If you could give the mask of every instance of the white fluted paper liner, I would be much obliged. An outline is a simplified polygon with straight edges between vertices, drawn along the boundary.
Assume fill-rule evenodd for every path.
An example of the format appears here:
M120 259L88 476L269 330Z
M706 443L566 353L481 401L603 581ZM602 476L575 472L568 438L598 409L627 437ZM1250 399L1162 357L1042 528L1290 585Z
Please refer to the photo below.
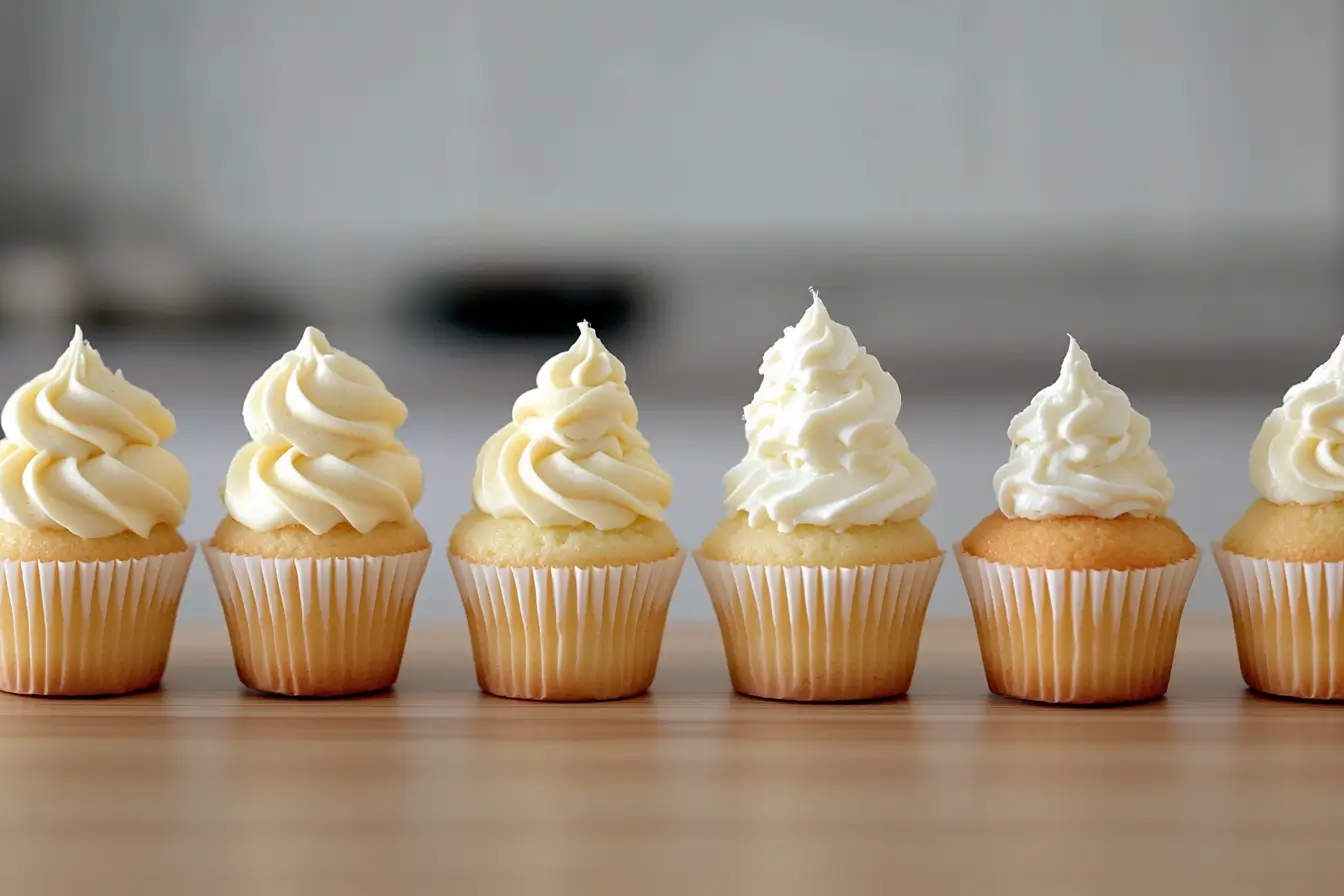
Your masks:
M1242 676L1249 687L1268 694L1316 700L1344 700L1344 562L1301 563L1258 559L1230 552L1215 543L1212 547L1230 602Z
M1084 704L1132 702L1164 695L1170 679L1181 616L1200 561L1199 553L1184 561L1161 567L1130 570L1067 570L1021 567L991 562L964 553L958 545L957 558L970 600L989 688L995 694L1040 702Z
M696 559L718 617L733 688L741 693L764 698L803 701L837 701L877 699L905 694L912 680L924 618L944 556L912 563L838 568L740 564L710 560L697 553Z
M259 691L294 696L340 696L386 689L394 684L399 673L415 597L430 556L430 549L400 555L305 559L271 558L233 554L206 545L203 549L223 606L239 678L246 687Z
M468 619L478 683L485 692L511 698L564 701L616 699L644 693L654 680L670 601L684 563L684 551L663 561L613 567L502 567L474 563L448 555Z
M86 696L128 693L154 687L161 680L167 661L179 603L194 551L194 547L179 552L129 560L78 562L0 561L4 573L0 586L0 691L25 695Z

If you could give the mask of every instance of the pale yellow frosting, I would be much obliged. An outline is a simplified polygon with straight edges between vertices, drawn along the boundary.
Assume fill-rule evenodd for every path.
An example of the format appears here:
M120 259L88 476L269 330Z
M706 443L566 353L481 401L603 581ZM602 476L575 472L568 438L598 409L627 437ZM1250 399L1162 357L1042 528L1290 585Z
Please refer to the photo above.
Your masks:
M1012 443L1009 461L998 470L993 481L1003 515L1036 520L1072 516L1086 516L1111 519L1127 514L1143 517L1163 516L1175 490L1165 467L1149 443L1151 428L1147 418L1133 410L1126 393L1097 375L1088 356L1072 337L1057 381L1038 393L1027 408L1014 417L1007 432Z
M331 346L322 332L309 326L297 348L285 354L252 385L245 400L243 418L253 440L238 451L229 468L223 494L230 516L253 531L267 531L299 525L318 535L344 523L365 534L384 522L408 523L424 489L420 463L394 436L407 415L406 406L389 392L380 378L365 364Z
M725 477L727 513L745 513L750 526L788 532L802 524L842 531L853 527L916 519L930 506L937 488L930 469L911 451L896 422L903 402L897 382L857 341L851 329L833 321L814 289L813 303L796 326L789 327L765 355L760 370L763 382L745 411L748 453Z
M522 517L542 528L589 525L604 530L623 529L642 517L660 520L671 499L671 480L651 455L649 444L637 429L638 411L626 383L626 370L585 321L579 325L580 336L570 349L551 358L539 371L536 387L520 396L513 407L512 420L487 441L479 453L473 484L473 501L480 510L496 518Z
M119 371L111 372L77 327L72 341L51 370L22 385L6 402L0 419L6 438L0 442L0 520L31 530L64 530L84 538L103 538L129 531L146 538L157 524L180 525L190 497L189 475L178 459L159 445L175 432L174 418L153 395L127 382Z
M1265 421L1251 451L1250 473L1253 484L1268 501L1281 504L1322 504L1344 500L1344 343L1343 339L1330 357L1303 382L1288 390L1281 407L1273 411Z

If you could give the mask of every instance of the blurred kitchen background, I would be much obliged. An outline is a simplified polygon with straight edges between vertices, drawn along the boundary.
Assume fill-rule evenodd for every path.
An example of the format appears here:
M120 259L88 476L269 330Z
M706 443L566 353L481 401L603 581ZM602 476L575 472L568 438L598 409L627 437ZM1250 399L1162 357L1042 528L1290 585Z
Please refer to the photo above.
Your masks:
M907 401L900 425L939 478L940 496L926 521L949 544L993 506L990 477L1007 452L1007 420L1054 377L1070 331L1154 423L1154 440L1178 486L1172 512L1201 543L1215 539L1251 499L1245 457L1260 422L1286 389L1326 358L1344 330L1344 4L1327 0L811 0L672 2L485 0L108 0L0 0L0 393L51 366L78 320L109 363L161 397L179 418L174 448L195 476L187 536L205 538L223 512L216 489L245 432L239 412L247 386L310 322L377 369L413 411L403 436L428 470L421 517L440 546L467 505L475 452L580 318L589 318L626 363L645 431L677 485L670 523L689 546L720 516L721 474L742 455L741 407L754 392L761 353L806 309L810 284L900 380ZM417 618L461 618L446 562L432 564ZM699 577L689 568L673 606L677 619L711 618ZM204 565L197 564L183 612L187 618L219 618ZM964 613L962 586L948 564L932 612ZM1224 612L1215 570L1206 563L1191 609Z

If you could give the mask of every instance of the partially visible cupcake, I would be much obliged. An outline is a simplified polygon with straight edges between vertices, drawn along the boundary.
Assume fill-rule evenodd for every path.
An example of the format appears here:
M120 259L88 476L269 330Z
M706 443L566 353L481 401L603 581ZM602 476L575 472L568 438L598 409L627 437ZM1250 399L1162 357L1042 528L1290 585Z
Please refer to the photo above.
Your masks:
M725 477L727 517L706 540L696 558L716 611L734 689L749 696L796 701L845 701L894 697L906 692L912 680L924 617L943 558L935 537L919 520L935 496L932 472L911 451L897 424L902 398L896 381L861 347L850 329L833 321L814 289L812 307L764 354L761 385L745 412L748 453Z
M1270 694L1316 700L1344 700L1344 344L1343 340L1331 356L1304 381L1287 391L1282 406L1269 414L1250 452L1250 478L1261 496L1213 549L1231 604L1242 675L1249 687Z
M240 681L253 690L295 696L342 696L392 687L398 676L415 596L430 555L428 538L412 513L424 490L420 463L395 437L408 411L368 366L331 346L321 332L309 326L297 348L273 364L249 390L242 414L251 439L232 460L222 494L228 513L204 551L222 602Z
M150 394L109 370L78 329L54 367L18 389L5 404L1 418L5 436L0 449L0 691L33 695L86 696L128 693L157 686L166 666L179 602L193 552L177 531L189 501L190 485L184 465L160 445L175 432L174 417Z
M662 517L671 499L671 479L656 462L637 427L638 411L626 383L626 370L585 321L575 345L547 361L537 376L537 386L517 399L511 421L486 441L479 454L471 492L475 509L461 519L450 538L449 557L468 618L478 681L483 691L500 696L539 700L575 701L623 698L645 692L655 676L668 606L685 557Z
M1175 490L1164 465L1150 445L1150 421L1133 410L1125 393L1101 378L1072 336L1057 382L1038 393L1010 425L1011 454L993 478L1000 508L980 522L957 548L958 561L970 598L989 688L996 694L1038 702L1084 704L1131 702L1162 696L1169 683L1180 620L1199 562L1197 547L1165 512Z

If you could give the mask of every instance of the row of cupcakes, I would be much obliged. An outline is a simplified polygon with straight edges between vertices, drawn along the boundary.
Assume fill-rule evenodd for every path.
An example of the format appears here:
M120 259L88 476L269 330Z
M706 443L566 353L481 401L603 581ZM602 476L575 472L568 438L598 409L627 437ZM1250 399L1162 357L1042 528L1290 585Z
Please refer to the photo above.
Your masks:
M733 686L743 694L793 700L868 700L904 694L913 675L923 618L945 554L920 519L934 499L935 481L896 426L902 399L896 382L827 311L814 291L812 307L764 356L761 387L745 410L748 453L725 477L727 515L695 555L719 621ZM548 361L505 425L481 448L471 489L474 508L456 525L447 551L467 615L480 687L501 696L559 700L611 699L644 692L654 678L667 610L685 555L662 519L673 489L642 435L622 364L583 323L575 345ZM310 328L247 392L243 417L251 439L233 458L221 493L228 514L203 549L221 600L240 680L259 692L334 697L386 688L397 678L413 604L432 546L412 513L423 491L421 464L395 437L408 412L374 372ZM993 478L999 506L953 549L971 601L989 688L998 694L1046 702L1112 704L1160 696L1169 680L1180 619L1200 552L1165 511L1174 487L1149 443L1149 423L1071 340L1060 374L1010 425L1011 457ZM110 371L78 332L54 367L17 390L4 406L0 468L0 689L14 693L76 695L125 693L155 686L162 676L193 548L177 533L191 492L187 472L161 444L174 433L173 417L153 396ZM1252 478L1263 496L1214 549L1231 601L1244 678L1259 691L1315 699L1344 699L1344 344L1270 415L1251 453Z

